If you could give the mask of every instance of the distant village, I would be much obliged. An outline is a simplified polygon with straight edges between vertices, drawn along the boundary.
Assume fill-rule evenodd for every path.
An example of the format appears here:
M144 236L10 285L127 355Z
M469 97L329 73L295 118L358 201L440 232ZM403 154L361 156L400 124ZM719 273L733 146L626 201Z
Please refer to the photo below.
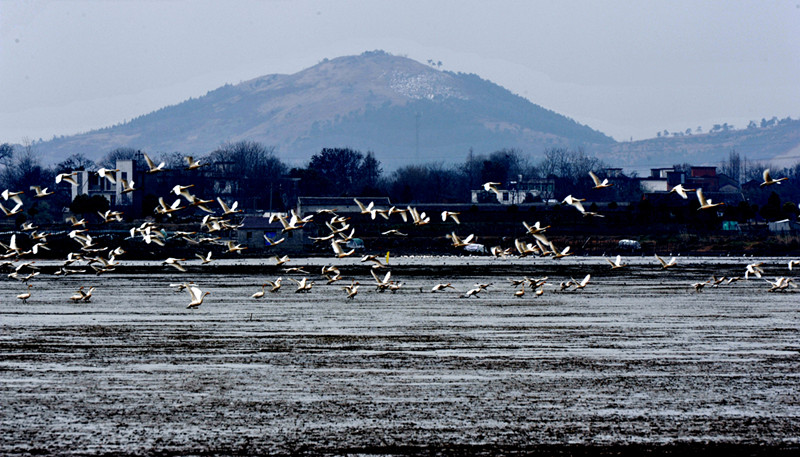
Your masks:
M768 164L749 164L734 152L719 167L685 164L651 169L649 176L628 174L580 151L552 149L537 163L515 150L500 150L487 155L468 153L464 163L448 166L441 164L409 165L386 175L373 154L347 149L325 149L312 157L304 168L290 168L277 159L272 150L252 141L227 144L203 158L189 158L177 153L150 159L144 151L117 149L96 163L78 154L50 169L37 164L34 151L17 151L4 144L0 176L4 190L23 191L24 211L10 214L7 201L0 231L11 234L27 223L66 230L69 217L83 218L108 236L126 238L130 224L149 220L181 233L199 230L198 222L224 206L234 221L216 235L221 239L233 240L248 248L247 255L265 255L274 241L283 238L282 251L297 253L329 253L330 245L313 240L330 231L320 216L298 230L286 231L279 216L304 218L331 212L350 219L358 230L347 245L359 249L392 250L403 252L453 252L447 236L453 227L438 216L444 212L459 214L459 232L480 234L474 245L505 246L526 233L522 222L558 226L552 237L582 242L585 252L613 252L621 239L639 240L642 247L703 250L701 239L726 239L726 248L746 249L751 241L783 237L778 245L797 249L800 166L771 170L772 178L788 178L778 185L762 187L762 175ZM413 227L389 210L411 208L429 215L430 223ZM700 211L695 189L701 189L707 200L722 204L713 211ZM53 199L36 200L33 186L52 188ZM589 171L610 183L605 188L594 188ZM58 174L68 174L75 183L55 183ZM582 200L581 211L565 203L565 199ZM203 205L187 200L186 195L208 198ZM102 218L111 210L121 215L115 221ZM356 201L375 209L368 214ZM686 188L688 199L675 192ZM496 183L491 190L484 183ZM154 174L152 166L162 167ZM382 236L394 232L401 236Z

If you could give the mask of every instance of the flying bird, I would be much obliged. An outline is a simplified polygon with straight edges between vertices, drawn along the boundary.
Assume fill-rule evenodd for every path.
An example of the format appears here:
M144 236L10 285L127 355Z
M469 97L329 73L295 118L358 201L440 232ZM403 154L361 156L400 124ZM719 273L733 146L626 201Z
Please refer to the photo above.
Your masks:
M675 186L667 193L675 193L677 194L684 199L688 199L688 195L687 192L695 192L697 189L684 188L682 184L679 184Z
M482 185L485 192L494 192L496 195L501 196L501 192L496 187L502 184L499 182L487 182Z
M615 269L623 268L627 266L627 264L623 264L620 255L617 255L614 261L610 261L612 260L606 258L607 262L612 265L611 266L612 270Z
M208 291L204 292L195 285L189 284L186 288L190 295L191 301L187 307L187 309L195 308L199 306L203 303L204 298L212 292Z
M784 177L776 179L772 179L770 175L770 170L766 168L763 172L763 181L760 185L760 187L771 186L769 185L779 184L783 181L788 180L788 178Z
M589 175L594 183L594 185L593 189L598 189L605 188L613 186L613 184L609 183L608 179L604 179L601 181L597 175L593 172L589 170Z
M712 203L711 199L706 200L704 196L701 188L698 188L696 192L698 200L700 204L699 210L705 210L724 205L724 202Z
M142 153L143 156L149 168L145 173L155 173L165 171L165 162L160 162L157 166L146 153Z
M676 265L676 259L677 258L673 257L667 262L655 253L655 257L662 266L662 269L667 269L671 267Z

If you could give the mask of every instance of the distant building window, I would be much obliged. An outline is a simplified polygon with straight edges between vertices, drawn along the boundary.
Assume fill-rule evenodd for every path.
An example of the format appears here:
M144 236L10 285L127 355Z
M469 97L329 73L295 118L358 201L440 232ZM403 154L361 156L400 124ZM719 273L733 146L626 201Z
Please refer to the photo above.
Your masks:
M507 192L503 192L502 197L503 201L508 201L509 199L509 193Z

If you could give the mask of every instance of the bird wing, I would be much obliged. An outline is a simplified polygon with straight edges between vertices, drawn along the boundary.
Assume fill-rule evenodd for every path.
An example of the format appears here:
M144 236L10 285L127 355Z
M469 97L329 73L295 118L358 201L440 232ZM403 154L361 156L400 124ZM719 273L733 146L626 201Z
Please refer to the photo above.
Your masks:
M154 163L147 154L148 153L144 153L142 154L148 166L151 170L156 168L155 164Z
M597 175L594 172L590 171L589 170L589 175L593 181L595 185L596 186L602 185L601 184L601 182Z
M701 206L707 206L708 204L703 194L702 188L698 188L696 191L697 197L699 202Z
M202 292L198 287L191 285L187 287L186 288L186 289L190 295L192 303L198 301L200 296L202 295Z

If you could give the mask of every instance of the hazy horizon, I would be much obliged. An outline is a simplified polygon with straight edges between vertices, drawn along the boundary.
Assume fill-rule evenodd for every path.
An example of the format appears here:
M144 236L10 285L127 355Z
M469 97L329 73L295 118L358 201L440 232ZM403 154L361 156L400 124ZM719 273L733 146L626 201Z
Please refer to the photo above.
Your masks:
M293 74L324 60L378 49L424 62L441 60L443 70L474 73L555 112L562 114L622 141L651 138L661 130L680 131L726 122L742 129L751 120L800 115L800 88L795 80L800 71L800 57L796 43L800 42L800 4L789 2L760 3L750 2L577 2L556 5L534 2L488 2L246 1L233 4L203 1L18 2L0 1L0 142L19 142L79 133L119 123L223 86L274 73Z

